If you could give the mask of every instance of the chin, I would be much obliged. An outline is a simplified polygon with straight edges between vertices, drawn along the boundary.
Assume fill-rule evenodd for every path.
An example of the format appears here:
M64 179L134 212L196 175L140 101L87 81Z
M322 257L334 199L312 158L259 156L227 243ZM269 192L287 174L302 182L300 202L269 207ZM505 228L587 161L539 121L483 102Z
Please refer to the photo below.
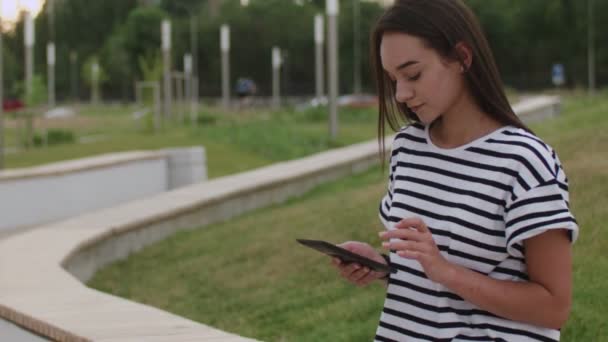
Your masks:
M425 126L427 126L440 119L441 117L441 115L425 115L417 114L418 117L421 123Z

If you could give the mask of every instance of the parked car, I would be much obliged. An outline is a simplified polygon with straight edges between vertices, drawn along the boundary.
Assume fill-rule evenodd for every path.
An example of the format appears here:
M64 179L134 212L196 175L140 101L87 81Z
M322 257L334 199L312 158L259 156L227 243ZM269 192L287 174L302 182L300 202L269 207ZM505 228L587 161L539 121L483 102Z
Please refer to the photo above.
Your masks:
M21 109L25 107L23 103L23 102L18 99L7 99L2 102L3 110L7 112L16 111Z

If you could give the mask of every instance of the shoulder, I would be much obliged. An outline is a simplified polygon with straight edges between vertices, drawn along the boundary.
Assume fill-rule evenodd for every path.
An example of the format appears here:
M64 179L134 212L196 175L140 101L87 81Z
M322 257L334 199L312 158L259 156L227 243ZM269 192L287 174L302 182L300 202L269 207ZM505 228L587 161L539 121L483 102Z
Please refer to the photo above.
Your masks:
M393 147L393 151L398 149L413 142L422 143L426 143L425 126L419 123L410 123L410 124L403 126L395 136L392 147Z
M523 129L514 127L507 127L500 130L498 134L487 140L485 146L500 155L508 157L517 162L519 171L527 171L535 174L540 182L541 180L546 182L556 179L561 168L561 164L555 150L541 139L537 136Z

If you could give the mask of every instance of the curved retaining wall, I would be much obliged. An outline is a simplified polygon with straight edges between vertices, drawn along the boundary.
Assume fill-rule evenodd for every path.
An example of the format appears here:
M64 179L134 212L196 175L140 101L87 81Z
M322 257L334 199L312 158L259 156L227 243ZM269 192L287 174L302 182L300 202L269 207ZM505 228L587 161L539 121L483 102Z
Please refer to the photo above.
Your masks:
M149 152L127 152L110 154L28 168L0 171L0 233L15 232L25 227L29 227L71 217L94 210L146 197L206 179L206 168L203 147L192 147Z

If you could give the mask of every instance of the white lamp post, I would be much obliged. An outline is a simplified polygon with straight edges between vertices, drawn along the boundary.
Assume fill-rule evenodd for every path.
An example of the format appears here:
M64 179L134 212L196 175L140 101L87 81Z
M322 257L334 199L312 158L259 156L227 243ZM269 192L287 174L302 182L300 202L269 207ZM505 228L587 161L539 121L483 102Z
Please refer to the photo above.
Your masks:
M169 20L166 19L161 22L161 47L163 55L163 92L164 104L163 108L164 116L167 119L171 117L172 96L171 79L171 24Z
M221 25L220 36L222 68L222 92L223 106L226 110L229 106L230 102L230 67L229 63L230 41L230 29L228 25Z
M324 50L323 48L324 40L324 19L322 15L316 15L314 19L315 60L316 72L316 78L315 76L316 84L316 97L319 101L324 95L324 58L323 54Z
M338 108L337 104L338 92L338 86L339 82L338 77L338 20L339 7L338 0L326 0L326 7L328 19L328 57L329 75L328 79L329 83L329 99L330 121L329 125L330 137L333 141L336 139L338 132Z

